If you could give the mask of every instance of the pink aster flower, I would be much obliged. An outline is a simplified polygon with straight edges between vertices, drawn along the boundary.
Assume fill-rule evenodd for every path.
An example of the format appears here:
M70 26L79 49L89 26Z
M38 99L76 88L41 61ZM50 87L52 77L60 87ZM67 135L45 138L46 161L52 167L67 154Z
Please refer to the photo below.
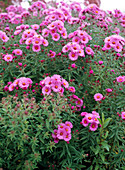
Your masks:
M12 61L13 57L11 54L8 54L4 56L4 60L8 62L11 61Z
M25 89L27 89L29 85L28 80L27 82L27 78L23 77L21 77L18 84L20 88Z
M38 30L39 29L39 25L37 24L33 24L35 25L31 25L31 28L35 30Z
M71 122L67 121L66 120L65 125L71 127L69 128L73 128L73 126Z
M89 55L93 55L94 53L94 52L90 47L86 47L85 52Z
M117 82L124 82L124 76L120 76L116 78Z
M57 84L52 84L52 90L55 92L59 92L61 89L61 84L59 83L55 83Z
M32 38L28 38L25 42L26 45L30 45L32 42Z
M46 45L47 47L49 43L48 42L48 41L45 39L42 40L42 45L46 47Z
M70 48L73 53L76 53L81 49L79 44L78 43L74 43L70 46L72 47Z
M42 90L43 95L47 94L48 96L51 92L51 90L50 86L47 85L43 87Z
M81 107L83 104L83 100L81 99L79 99L75 102L77 107Z
M52 83L53 84L58 84L58 82L61 86L61 76L59 75L55 74L51 77Z
M73 52L70 52L68 55L70 60L74 61L78 59L78 54Z
M61 34L62 38L66 39L67 37L67 32L64 30Z
M9 91L13 91L15 87L16 86L12 83L9 87L9 89L8 87Z
M87 36L82 36L81 39L81 43L87 44L89 40Z
M105 51L106 50L110 50L111 49L111 45L108 43L107 42L104 46Z
M71 140L71 133L67 133L63 135L65 136L63 137L66 142L70 140Z
M66 88L70 87L69 86L69 83L64 79L62 79L62 85Z
M90 124L91 123L94 121L92 120L93 114L89 113L88 112L85 116Z
M22 50L18 49L16 49L13 51L15 54L16 55L22 55Z
M93 131L97 130L98 126L98 124L94 122L92 122L89 128L92 132Z
M125 120L125 112L122 112L121 115L122 119Z
M102 100L103 96L101 93L96 93L94 96L95 101L99 101Z
M64 139L64 135L66 135L66 133L64 129L58 129L57 134L57 138L60 139Z
M66 124L65 126L65 123L61 123L58 125L58 129L62 129L61 130L65 128Z
M75 88L72 86L71 85L68 89L70 92L75 93Z
M114 48L116 52L121 52L122 50L122 45L119 43L118 42Z
M49 33L49 30L45 28L45 29L42 30L42 36L44 37L48 37Z
M66 45L62 48L62 52L64 52L64 53L69 51L70 47L67 45Z
M95 122L97 124L99 124L99 120L96 118L99 118L95 116L97 115L93 115L92 119L94 123Z
M7 42L9 39L10 38L5 35L7 34L3 34L1 35L0 36L0 37L3 42Z
M60 39L60 35L58 33L54 33L52 36L52 38L54 41L58 41Z
M41 49L40 45L34 45L33 44L32 49L34 52L39 52Z
M71 128L69 126L65 126L64 129L66 132L67 133L71 133Z
M79 43L80 42L80 38L78 36L74 36L72 39L72 42Z
M84 127L88 126L89 122L87 118L85 116L82 120L82 124Z
M42 39L37 37L34 37L32 40L32 44L35 45L41 45L42 43Z

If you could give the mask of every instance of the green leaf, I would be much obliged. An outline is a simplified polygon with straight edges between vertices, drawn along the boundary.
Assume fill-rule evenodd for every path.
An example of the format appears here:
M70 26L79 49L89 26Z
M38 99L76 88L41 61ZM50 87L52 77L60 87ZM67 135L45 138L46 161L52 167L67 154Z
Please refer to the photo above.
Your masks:
M107 148L107 151L109 151L110 145L109 145L104 141L102 142L101 143L106 150Z
M111 120L113 118L107 118L104 122L103 128L106 128Z
M99 121L102 126L102 122L100 118L97 118Z
M100 154L100 156L103 162L104 162L105 159L104 155Z
M102 113L102 121L104 124L104 113Z

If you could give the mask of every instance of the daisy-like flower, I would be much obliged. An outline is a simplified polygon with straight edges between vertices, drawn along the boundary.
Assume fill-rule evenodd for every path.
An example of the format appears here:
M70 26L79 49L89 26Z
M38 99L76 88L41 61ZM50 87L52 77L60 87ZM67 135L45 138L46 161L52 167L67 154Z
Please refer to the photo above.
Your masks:
M106 43L104 46L105 50L110 50L111 48L111 47L110 43Z
M66 134L65 130L63 129L58 129L57 134L57 138L60 139L64 139L64 137Z
M70 52L68 55L70 60L74 61L78 59L78 54L73 52Z
M8 62L11 61L12 61L13 57L11 54L8 54L4 56L4 60Z
M95 101L101 101L103 97L104 96L100 93L96 93L94 96Z
M33 24L35 25L31 25L31 28L35 30L38 30L39 29L39 25L37 24Z
M49 33L49 30L45 28L45 29L42 30L42 36L44 37L48 37Z
M119 43L118 42L114 48L116 52L121 52L122 50L122 45Z
M39 52L41 49L40 45L34 45L33 44L32 49L34 52Z
M62 79L62 85L66 88L70 87L69 86L69 83L64 79Z
M70 48L73 53L76 53L81 49L79 44L75 43L74 42L71 46L71 48Z
M70 47L67 45L66 45L62 48L62 52L64 52L64 53L69 51Z
M7 42L9 39L10 38L6 36L6 33L5 35L4 33L0 35L0 37L3 42Z
M55 92L59 92L61 90L61 86L60 83L54 83L56 84L52 84L52 90Z
M60 39L60 35L58 33L54 33L52 36L52 38L54 41L58 41Z
M69 128L73 128L73 126L71 122L67 121L66 120L65 125L71 127Z
M122 112L121 115L122 119L125 120L125 112Z
M25 42L26 45L30 45L32 42L32 38L28 38Z
M82 36L81 39L81 43L87 44L89 40L87 36Z
M84 127L88 126L89 122L87 118L85 116L82 120L82 124Z
M41 45L42 43L42 39L37 37L36 37L32 39L32 44L35 45Z
M63 135L65 136L63 137L66 142L70 140L71 140L71 133L67 133Z
M65 31L64 30L61 34L62 38L66 39L67 37L67 32Z
M90 123L94 122L93 121L92 119L93 115L94 114L88 113L84 116L88 119L89 124Z
M25 89L27 89L29 85L28 80L27 82L27 78L23 77L21 77L18 84L20 88Z
M117 82L124 82L125 80L124 81L124 76L120 76L116 78Z
M71 85L68 89L70 92L75 93L75 88L72 86Z
M85 52L89 55L93 55L94 53L94 52L90 47L86 47Z
M52 133L52 137L55 138L57 138L57 129L54 129L54 133Z
M45 39L42 40L42 45L46 47L46 45L47 47L49 43L48 42L48 41Z
M66 127L65 123L61 123L58 125L58 129L62 129L61 130L65 128Z
M83 104L83 100L81 99L79 99L75 102L77 107L81 107Z
M80 38L78 36L74 36L72 39L72 42L79 43L80 42Z
M42 90L43 95L47 94L48 96L51 92L51 90L50 86L47 85L43 87Z
M8 87L9 91L13 91L15 87L16 86L12 83L9 87L9 89Z
M94 122L92 122L89 128L92 132L93 131L97 130L98 126L98 124Z
M13 51L15 54L16 55L20 55L21 57L22 53L22 50L18 49L16 49Z

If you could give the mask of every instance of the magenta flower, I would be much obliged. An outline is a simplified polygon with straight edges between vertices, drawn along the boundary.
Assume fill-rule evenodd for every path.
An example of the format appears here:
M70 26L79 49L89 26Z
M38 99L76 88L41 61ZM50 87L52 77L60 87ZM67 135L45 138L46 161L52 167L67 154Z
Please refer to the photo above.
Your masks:
M98 126L98 124L94 122L93 121L89 127L90 130L93 131L97 130Z
M63 129L58 129L57 134L57 138L60 139L64 139L64 137L66 134L65 130Z
M29 85L28 80L27 82L27 78L23 77L21 77L18 84L20 88L25 89L27 89Z
M90 47L86 47L85 52L89 55L93 55L94 53L94 52Z
M41 49L40 45L34 45L33 44L32 49L34 52L39 52Z
M90 124L91 123L94 121L92 120L93 114L89 113L88 112L85 116Z
M15 87L16 86L12 83L9 87L9 91L13 91Z
M124 81L124 76L120 76L116 78L117 82L124 82L125 80Z
M75 93L75 88L72 86L71 85L68 89L70 92Z
M85 116L82 120L82 124L84 127L88 126L89 122L87 118Z
M64 79L62 79L62 85L66 88L70 87L69 86L69 83Z
M47 94L48 96L51 92L51 90L50 86L47 85L43 87L42 90L43 95Z
M57 138L57 129L54 129L54 133L52 133L52 137L55 138Z
M71 140L71 133L67 133L63 135L65 136L63 137L66 142L70 140Z
M77 107L81 107L83 104L83 100L81 99L79 99L75 102Z
M78 59L78 54L73 52L70 52L69 55L68 55L70 60L74 61Z
M125 120L125 112L122 112L121 115L122 119Z
M57 84L52 84L52 90L55 92L59 92L61 89L61 84L59 83L55 83Z
M94 96L95 101L99 101L102 100L103 96L101 93L96 93Z
M13 51L15 54L16 55L22 55L22 50L18 49L16 49Z
M42 40L42 45L46 47L46 45L47 47L49 43L48 42L48 41L45 39Z
M69 128L73 128L73 126L71 122L67 121L66 120L65 125L71 127Z
M60 35L58 33L54 33L52 36L52 38L54 41L58 41L60 39Z
M8 54L4 56L4 60L8 62L11 61L12 61L13 58L11 54Z

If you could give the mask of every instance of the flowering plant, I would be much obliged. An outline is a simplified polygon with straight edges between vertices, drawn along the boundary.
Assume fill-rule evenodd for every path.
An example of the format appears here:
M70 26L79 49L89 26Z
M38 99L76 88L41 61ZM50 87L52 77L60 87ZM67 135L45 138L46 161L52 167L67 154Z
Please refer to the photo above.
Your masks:
M0 114L0 133L1 137L0 148L2 151L0 155L0 167L7 169L67 169L85 169L89 170L94 169L124 169L125 165L125 140L124 142L125 104L124 100L125 92L125 52L124 48L125 42L124 33L125 21L125 14L119 10L109 11L104 11L95 4L90 4L84 8L77 2L72 2L68 4L64 2L57 3L53 6L41 1L37 1L32 3L27 11L21 7L9 6L4 13L0 13Z

